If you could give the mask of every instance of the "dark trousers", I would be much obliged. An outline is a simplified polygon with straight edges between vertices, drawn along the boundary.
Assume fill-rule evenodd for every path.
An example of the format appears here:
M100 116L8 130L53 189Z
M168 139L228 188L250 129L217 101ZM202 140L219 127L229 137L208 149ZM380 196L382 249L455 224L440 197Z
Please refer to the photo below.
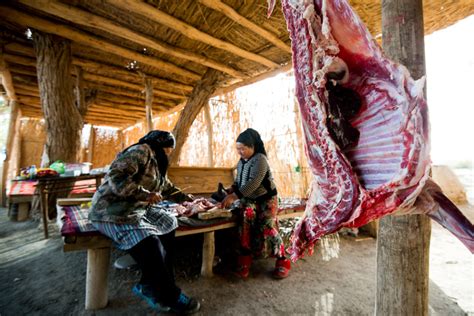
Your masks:
M151 286L158 295L158 299L165 303L175 303L181 293L181 289L176 286L175 281L173 264L174 252L175 231L165 235L157 236L150 236L146 238L129 250L130 255L134 258L141 270L142 274L140 283L144 285Z

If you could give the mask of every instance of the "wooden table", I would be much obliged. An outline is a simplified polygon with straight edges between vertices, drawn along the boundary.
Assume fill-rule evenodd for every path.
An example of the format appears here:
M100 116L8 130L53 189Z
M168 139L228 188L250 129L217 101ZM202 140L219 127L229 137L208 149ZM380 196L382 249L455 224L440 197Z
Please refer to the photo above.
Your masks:
M76 176L63 176L57 177L39 178L38 181L37 187L39 194L41 207L41 211L43 219L44 235L46 240L49 236L48 231L49 198L51 194L62 193L70 192L74 188L76 188L75 183L82 180L86 180L95 179L95 187L96 189L101 185L102 179L105 175L105 173L100 173L98 174L87 174Z

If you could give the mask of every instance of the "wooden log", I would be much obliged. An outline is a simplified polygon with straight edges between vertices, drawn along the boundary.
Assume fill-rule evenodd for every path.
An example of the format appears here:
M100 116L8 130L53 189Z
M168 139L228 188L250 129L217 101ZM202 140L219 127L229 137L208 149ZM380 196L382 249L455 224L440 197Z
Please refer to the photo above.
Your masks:
M93 36L64 25L41 18L37 16L32 16L21 12L6 6L0 6L0 15L4 20L12 23L30 27L41 31L57 35L87 46L109 53L113 54L122 58L128 58L145 64L166 72L175 74L187 78L197 80L201 77L195 73L170 63L165 62L155 57L146 56L134 51L108 42Z
M431 227L429 219L424 215L407 215L405 216L388 216L380 219L377 243L377 283L376 306L375 311L377 315L429 315L428 300L429 274L429 251ZM415 79L425 74L422 0L382 0L382 41L385 54L392 59L405 65Z
M125 39L174 57L191 61L227 73L232 76L238 78L242 78L245 76L231 67L220 63L204 56L199 55L187 50L182 49L178 47L172 46L155 38L146 37L140 33L130 30L100 16L79 9L72 6L55 1L49 0L20 0L19 2L40 11L45 12L80 25L97 29Z
M35 31L33 34L35 49L37 57L37 71L42 108L46 123L46 137L45 152L43 156L42 166L49 166L50 162L58 160L69 161L77 161L80 147L80 135L83 125L82 119L77 109L74 104L74 100L71 77L71 57L70 42L56 36Z
M89 73L84 74L84 79L90 81L98 82L107 84L115 86L124 87L129 89L141 91L143 90L143 86L138 84L127 82L113 78L108 77ZM153 93L159 97L163 97L173 99L182 100L186 98L186 96L182 95L155 89Z
M20 123L19 119L21 115L17 101L12 99L13 100L7 101L10 108L10 116L7 133L7 137L5 146L6 152L6 157L3 164L2 177L2 195L1 204L5 206L4 203L6 195L6 185L11 176L10 169L12 162L14 139L19 136Z
M164 12L159 10L155 7L146 3L129 0L106 0L110 5L119 7L127 12L133 11L135 13L146 17L151 20L166 26L179 32L187 37L207 44L220 49L224 50L241 57L258 63L266 66L272 69L277 68L279 65L266 58L254 53L245 50L232 44L213 37L174 17Z
M4 56L3 47L0 46L0 75L1 79L0 81L4 88L5 88L7 99L12 100L16 100L15 89L14 90L13 80L7 63L5 60Z
M215 236L214 231L211 232L207 232L203 234L203 242L202 257L201 276L206 277L213 277L213 263L215 252Z
M98 92L97 99L105 100L116 103L123 104L132 104L136 105L143 104L144 98L140 95L135 95L134 97L122 95L116 95L114 89L109 88L103 89L97 86ZM176 106L176 101L173 101L165 99L159 99L159 102L154 102L152 107L160 107L171 108Z
M95 71L106 71L111 76L115 78L120 78L126 81L130 81L138 83L142 80L138 73L133 71L125 70L117 66L75 56L73 56L73 64L82 67L83 69ZM5 53L5 57L6 61L24 65L36 67L36 61L33 48L19 43L14 42L5 45L5 49L10 52L14 52L15 54L7 53ZM193 87L189 85L167 79L159 78L145 72L146 77L152 78L154 84L165 90L178 90L180 94L185 94L191 92ZM27 57L18 55L15 53L19 53L30 57Z
M149 132L153 130L153 115L152 111L153 99L153 85L151 80L147 78L144 79L145 83L145 95L146 93L145 102L145 106L146 112L145 121L146 131Z
M200 81L196 85L193 91L188 99L185 107L182 112L174 129L173 128L173 133L176 138L176 146L170 158L170 163L177 163L180 152L188 136L189 130L193 122L200 111L207 103L210 97L218 87L218 85L221 81L222 73L212 69L208 69L208 70Z
M110 262L110 247L105 248L91 249L87 249L87 264L86 287L86 295L85 306L86 310L94 310L106 307L108 300L108 273Z
M197 0L202 4L225 15L225 16L239 24L251 31L252 31L273 44L277 47L288 53L291 53L291 47L281 40L275 35L249 20L241 15L230 6L224 3L219 0Z

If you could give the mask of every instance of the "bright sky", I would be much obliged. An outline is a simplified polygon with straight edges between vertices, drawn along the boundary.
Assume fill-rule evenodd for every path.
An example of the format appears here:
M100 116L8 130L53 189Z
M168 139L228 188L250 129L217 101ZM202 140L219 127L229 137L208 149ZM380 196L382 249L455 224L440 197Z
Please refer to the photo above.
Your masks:
M474 29L474 14L452 26L425 37L425 50L427 74L427 90L431 124L432 158L434 164L442 164L470 160L474 167L474 43L473 39Z

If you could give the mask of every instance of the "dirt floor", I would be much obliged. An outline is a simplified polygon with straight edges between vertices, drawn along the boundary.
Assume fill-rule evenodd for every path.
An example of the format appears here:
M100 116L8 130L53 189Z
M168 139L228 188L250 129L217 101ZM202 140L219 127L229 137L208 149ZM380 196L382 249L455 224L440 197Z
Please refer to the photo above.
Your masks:
M305 258L294 264L290 277L282 281L273 280L270 275L274 260L259 260L253 265L251 277L246 281L236 280L230 273L230 232L216 234L217 252L223 261L215 267L216 275L210 279L199 278L201 237L178 237L178 252L176 268L179 285L189 294L198 297L202 306L199 315L372 315L374 311L376 284L376 239L361 235L357 237L342 236L326 239L313 256ZM131 289L140 276L138 270L117 270L111 266L109 272L109 305L104 309L93 312L84 310L86 259L86 252L63 253L62 242L54 224L50 222L51 238L45 241L39 222L12 222L8 220L5 209L0 209L0 315L144 315L153 314L152 310L132 295ZM465 247L445 230L433 222L430 261L430 289L429 302L431 315L474 315L474 258ZM112 261L124 253L113 250ZM474 210L470 207L470 215L474 215Z

